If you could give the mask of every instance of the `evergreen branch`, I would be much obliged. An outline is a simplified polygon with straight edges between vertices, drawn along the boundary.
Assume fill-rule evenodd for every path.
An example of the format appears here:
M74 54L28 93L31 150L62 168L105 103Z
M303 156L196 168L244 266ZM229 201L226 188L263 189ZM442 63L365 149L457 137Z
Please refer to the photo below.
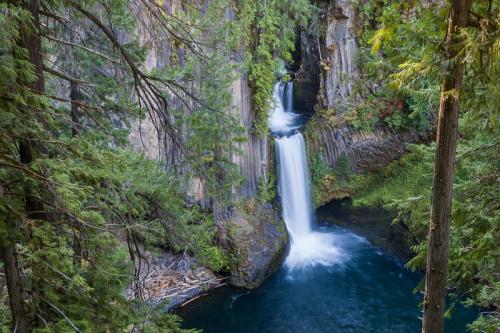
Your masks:
M67 41L60 39L59 39L48 34L42 33L41 32L41 36L53 41L56 42L70 46L76 47L95 55L108 61L116 64L121 66L122 64L118 60L110 58L110 57L102 53L92 49L80 44Z
M98 126L104 130L108 127L104 125L95 118L88 110L88 109L100 111L105 112L102 108L89 105L78 100L72 100L59 97L38 92L39 91L29 90L32 92L41 96L47 97L47 98L62 102L71 103L78 105L97 125ZM4 98L7 99L6 97L0 96L0 98ZM43 110L39 111L45 112L47 112Z
M168 129L167 133L175 145L182 149L182 146L178 138L177 131L169 119L169 114L163 114L161 106L168 107L168 103L165 97L154 88L147 75L139 68L123 45L118 40L113 32L101 22L99 18L81 6L80 4L73 0L69 0L73 7L94 23L108 38L111 42L119 51L122 57L128 65L132 73L135 83L135 88L139 98L143 98L147 95L147 98L143 100L146 107L151 107L157 105L159 109L152 109L161 115ZM140 89L142 89L145 96L140 93ZM160 129L156 127L157 132L160 133ZM145 83L147 87L144 86Z
M95 87L95 85L89 82L77 79L70 76L61 72L57 71L56 70L45 65L44 66L44 70L49 73L60 78L70 82L72 82L76 84L91 86L91 87Z
M132 71L134 75L138 75L140 77L145 77L145 75L139 68L123 45L120 43L114 33L107 27L103 24L99 18L90 12L85 9L77 2L73 0L69 0L73 7L93 22L107 37L112 43L119 51L122 57L128 65Z
M60 16L52 12L51 12L44 10L39 10L39 14L44 16L49 17L59 22L65 26L66 27L68 27L67 23L71 23L71 19L70 21L68 18Z
M141 2L146 8L153 16L163 29L170 35L175 39L184 43L188 48L194 54L201 59L206 58L206 56L196 49L196 47L192 44L199 44L208 47L209 45L199 42L195 41L188 31L182 27L182 20L180 25L183 30L183 33L189 37L185 38L181 36L179 31L175 32L167 25L164 19L159 15L163 14L175 17L167 11L163 9L160 5L155 2L152 3L152 7L149 3L149 0L140 0Z
M457 156L456 161L457 164L461 162L466 156L482 151L497 147L499 144L500 146L500 142L495 142L495 143L483 145L468 150Z
M9 156L2 153L0 153L0 164L5 166L14 168L20 170L27 175L31 177L39 179L45 182L53 182L48 178L47 178L43 175L28 168L22 163L21 163Z
M81 331L66 315L62 310L52 303L43 297L40 296L40 298L50 306L57 312L64 317L64 318L71 326L77 332L81 333Z

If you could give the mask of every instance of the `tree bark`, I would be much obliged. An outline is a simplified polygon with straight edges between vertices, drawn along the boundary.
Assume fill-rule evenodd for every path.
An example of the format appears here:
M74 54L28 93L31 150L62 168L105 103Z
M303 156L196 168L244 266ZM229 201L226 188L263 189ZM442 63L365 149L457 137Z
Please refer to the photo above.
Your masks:
M12 331L22 333L29 332L29 323L25 312L24 303L24 294L18 269L15 248L15 244L8 240L9 236L8 236L1 239L0 246L0 256L2 261L9 298L9 304L11 312L12 322ZM8 217L5 217L4 223L6 223L8 227L11 226L12 222ZM4 191L3 187L0 183L0 200L3 199Z
M471 0L452 0L448 22L448 28L445 40L444 51L447 63L447 72L442 85L438 121L434 176L432 192L432 202L426 272L422 328L422 333L439 333L443 331L443 319L445 308L445 299L447 283L448 247L451 213L453 175L458 135L459 95L462 84L464 69L464 64L460 58L460 53L463 49L463 40L460 35L460 28L466 27L471 6Z
M78 136L80 132L81 128L80 119L80 112L78 104L78 100L80 99L80 90L78 84L74 82L70 82L70 91L71 109L70 113L72 121L72 135L74 136Z
M77 137L80 133L81 127L80 118L81 114L79 108L78 101L80 98L80 90L77 81L70 81L70 91L71 109L70 113L72 121L72 135ZM76 64L72 63L71 59L67 59L70 63L71 69L70 71L73 78L79 77L76 72ZM71 43L75 43L75 33L73 29L69 30L69 38ZM71 56L71 51L69 51L69 56Z
M45 92L45 87L43 69L43 63L41 51L41 39L39 33L40 29L39 10L39 0L26 0L20 2L20 5L31 14L33 26L35 27L35 32L25 25L21 26L21 31L19 45L28 51L28 60L34 67L34 72L36 76L35 80L31 82L20 82L27 88L42 94ZM33 161L35 151L43 152L44 150L39 144L30 140L30 137L19 142L20 160L22 164L29 164ZM31 189L26 188L26 209L30 218L44 218L44 208L42 203L32 196ZM28 107L25 112L30 112Z
M15 244L5 242L0 247L0 253L2 257L9 299L9 304L11 312L12 322L12 332L23 333L29 332L29 324L24 306L24 294L18 269L15 250Z
M30 326L26 311L23 287L15 249L15 245L18 241L16 228L14 220L5 221L7 226L8 234L2 241L0 245L0 253L4 267L9 297L9 302L12 319L12 331L18 333L26 333L30 331ZM45 90L43 71L43 64L41 50L41 41L39 33L40 24L39 15L39 0L23 0L21 1L12 1L13 4L21 7L30 13L32 17L32 26L36 29L32 30L26 23L22 22L20 26L20 33L19 46L27 50L27 60L34 66L35 80L28 82L26 81L18 82L28 89L43 94ZM24 188L25 201L25 205L27 216L32 219L40 219L46 217L43 203L33 196L32 186L28 185ZM25 138L19 142L19 158L21 163L28 165L33 162L35 153L43 153L44 149L28 138ZM15 53L13 56L25 59L24 55ZM30 113L29 106L23 112Z

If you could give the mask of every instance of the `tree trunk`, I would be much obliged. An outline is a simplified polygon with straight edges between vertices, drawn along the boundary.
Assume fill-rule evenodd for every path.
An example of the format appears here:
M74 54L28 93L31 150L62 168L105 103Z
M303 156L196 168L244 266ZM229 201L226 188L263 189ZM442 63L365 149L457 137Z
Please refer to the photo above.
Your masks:
M70 113L72 121L72 135L74 136L78 136L80 132L81 128L80 119L80 112L79 107L77 103L80 97L80 90L78 84L72 81L70 83L70 91L71 109Z
M18 270L15 249L15 243L10 242L7 238L11 238L7 236L1 240L0 247L0 256L3 263L3 267L9 298L9 304L11 312L12 322L12 331L22 333L29 332L29 325L25 311L24 304L24 295ZM5 222L9 228L13 222L8 217L5 217L4 224ZM0 183L0 201L3 197L4 189Z
M26 333L30 331L28 318L25 306L25 301L21 277L16 255L15 245L18 240L15 222L11 220L6 222L8 232L7 236L0 245L0 250L5 272L12 320L12 330L17 333ZM41 41L39 33L40 24L39 17L39 0L24 0L22 1L12 1L13 4L21 7L31 14L34 30L26 24L21 23L20 32L19 46L27 50L27 60L34 66L35 80L31 82L18 82L28 89L40 93L44 93L45 89L43 71L43 64L41 50ZM44 206L42 202L33 196L32 186L27 185L24 190L26 211L29 218L34 219L38 219L45 218ZM35 153L43 153L44 149L29 138L25 138L19 142L19 154L20 162L27 165L33 162ZM15 53L14 56L26 59L23 55ZM29 106L23 112L30 113Z
M81 115L77 101L80 99L80 90L78 84L74 81L70 81L70 92L71 108L70 113L72 121L72 136L78 136L81 130L80 119ZM70 73L72 77L77 78L78 74L76 70L76 66L70 58L66 60L72 63L69 65L71 68ZM69 38L71 43L75 43L75 33L73 29L69 30ZM71 57L71 50L68 55ZM72 17L72 15L69 16Z
M432 202L426 272L422 330L423 333L439 333L443 331L443 319L445 308L445 299L447 283L448 248L451 213L453 174L458 136L459 96L463 78L464 66L459 54L463 47L463 40L460 36L459 28L466 27L472 0L452 0L448 22L448 28L445 41L445 56L448 63L446 76L443 82L440 101L437 135L434 175L432 193Z
M39 0L26 0L20 2L20 5L31 14L35 31L25 25L21 27L21 33L19 45L28 51L28 60L34 67L34 72L36 76L36 80L29 82L20 82L29 89L41 93L45 93L45 88L43 70L43 63L41 51L41 39L39 33L40 26L39 15ZM26 138L19 143L20 158L20 162L24 164L29 164L33 161L35 151L40 152L44 152L43 147L39 144L30 140L30 138ZM30 218L38 219L45 217L43 204L31 195L31 189L26 188L26 209ZM24 111L30 113L29 108Z
M5 276L9 298L9 302L12 320L12 332L23 333L29 332L29 325L24 306L24 295L18 270L15 249L15 244L5 242L0 248L0 253L2 257L4 268Z

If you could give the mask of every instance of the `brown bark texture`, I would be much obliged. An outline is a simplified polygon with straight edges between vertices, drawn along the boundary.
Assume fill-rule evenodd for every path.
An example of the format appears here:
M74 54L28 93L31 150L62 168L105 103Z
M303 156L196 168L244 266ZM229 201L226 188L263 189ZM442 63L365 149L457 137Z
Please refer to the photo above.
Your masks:
M29 332L29 323L27 319L24 304L24 295L17 264L15 248L15 244L5 242L0 247L0 252L3 262L5 277L9 298L9 305L11 310L12 326L12 331L15 332L22 333Z
M463 41L460 35L460 29L467 26L468 19L471 6L471 0L452 0L448 22L448 28L444 43L444 52L447 63L446 76L443 81L441 92L438 121L434 176L433 180L431 218L429 228L428 252L427 257L422 328L422 333L439 333L443 331L443 318L445 310L445 299L447 283L448 249L451 213L453 175L458 135L459 93L462 85L464 70L464 65L462 61Z

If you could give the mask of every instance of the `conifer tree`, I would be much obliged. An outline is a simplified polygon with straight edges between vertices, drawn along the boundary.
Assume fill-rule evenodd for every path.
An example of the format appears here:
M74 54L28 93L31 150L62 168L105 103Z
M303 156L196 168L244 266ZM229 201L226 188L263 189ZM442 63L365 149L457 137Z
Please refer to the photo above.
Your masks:
M443 322L445 310L445 298L447 285L449 236L451 220L452 190L456 155L456 148L458 137L458 125L460 97L464 72L464 65L462 57L464 45L464 39L461 35L460 29L467 27L469 19L471 4L471 0L452 0L448 22L448 27L444 43L445 58L448 64L441 90L441 96L438 117L434 177L432 195L432 204L429 231L428 249L423 310L422 333L437 333L443 331Z

